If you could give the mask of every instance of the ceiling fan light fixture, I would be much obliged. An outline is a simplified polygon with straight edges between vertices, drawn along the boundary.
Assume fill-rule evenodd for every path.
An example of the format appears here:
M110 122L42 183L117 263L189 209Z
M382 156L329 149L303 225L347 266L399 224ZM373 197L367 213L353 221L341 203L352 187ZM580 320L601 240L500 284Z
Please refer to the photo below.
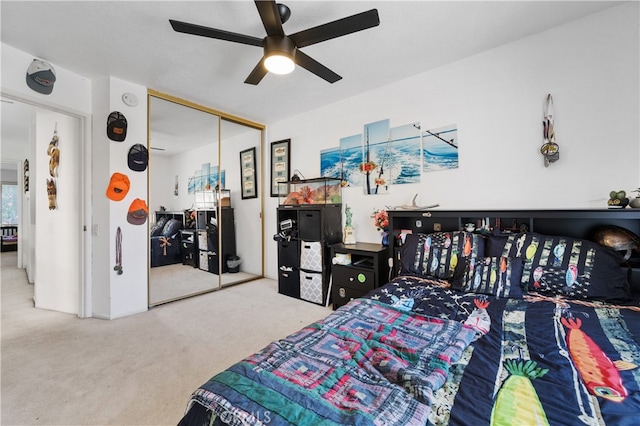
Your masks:
M281 75L288 74L294 70L295 66L293 61L290 57L277 53L269 56L265 59L265 66L269 72Z
M269 36L265 39L264 48L264 64L268 71L273 73L282 75L291 73L295 68L295 60L294 62L296 48L295 44L287 37Z

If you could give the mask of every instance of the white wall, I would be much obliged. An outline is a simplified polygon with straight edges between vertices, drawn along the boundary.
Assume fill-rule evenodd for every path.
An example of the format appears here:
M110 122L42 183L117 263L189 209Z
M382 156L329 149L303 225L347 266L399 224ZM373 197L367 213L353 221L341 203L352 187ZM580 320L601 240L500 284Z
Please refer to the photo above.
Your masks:
M95 116L97 135L94 130L94 144L101 143L109 147L109 174L97 180L102 182L102 190L94 194L94 198L99 197L106 199L105 192L113 172L125 173L130 179L130 189L125 198L117 202L109 200L109 252L107 257L101 260L108 262L110 281L110 311L109 318L117 318L148 310L148 221L141 225L130 224L126 219L132 201L137 198L148 201L148 169L141 172L131 170L128 166L128 152L132 145L139 143L146 145L147 137L147 88L113 77L109 77L109 113ZM113 111L118 111L124 114L128 122L126 139L122 142L111 141L106 134L106 125L108 114ZM122 232L122 260L123 274L119 276L113 268L115 264L116 234L118 226ZM123 93L132 93L140 100L135 107L127 106L122 100ZM101 159L93 157L97 162Z
M639 3L633 2L526 38L320 109L269 125L268 141L292 138L291 167L302 171L307 178L320 176L319 150L338 147L341 137L362 133L364 124L388 118L393 127L418 121L426 129L457 123L459 140L459 169L423 174L421 184L396 185L388 195L364 196L362 188L345 188L342 203L351 206L357 241L380 242L370 216L372 209L409 203L417 192L419 204L439 203L441 209L513 208L522 209L605 208L609 192L614 189L633 190L640 184L639 73ZM557 142L560 146L560 160L545 169L541 155L543 104L547 93L554 95ZM265 206L267 276L276 278L277 256L271 236L275 233L277 198L269 198ZM265 166L269 167L270 158L265 158Z
M92 131L93 154L92 163L92 216L93 273L92 316L102 318L111 319L145 311L148 307L148 268L147 264L148 242L148 221L143 225L133 225L127 222L127 215L132 201L137 198L148 201L147 171L140 172L129 169L127 160L129 149L136 143L147 144L147 88L113 77L97 79L93 81L93 103L94 125ZM113 141L109 139L106 132L108 115L115 110L121 112L127 119L127 138L122 142ZM106 191L114 171L127 175L130 181L130 190L122 201L113 201L107 198ZM123 274L119 275L114 271L116 252L116 233L119 226L122 233L122 264ZM138 105L134 107L127 106L122 100L123 93L132 93L139 99Z
M182 203L177 198L173 196L173 188L176 171L173 165L172 157L168 157L156 155L150 150L149 167L149 209L151 214L158 210L160 206L165 206L170 211L179 211L184 209L180 207ZM155 221L155 217L150 220Z

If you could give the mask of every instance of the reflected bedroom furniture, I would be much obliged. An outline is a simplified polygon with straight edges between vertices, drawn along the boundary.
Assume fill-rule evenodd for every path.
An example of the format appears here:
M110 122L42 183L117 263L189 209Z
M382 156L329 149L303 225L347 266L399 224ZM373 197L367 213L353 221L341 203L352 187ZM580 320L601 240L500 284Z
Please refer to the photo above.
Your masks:
M216 274L220 274L219 254L222 260L222 273L228 272L227 259L236 254L235 224L234 219L234 209L230 207L220 207L221 215L221 227L217 219L217 214L215 209L196 210L196 235L195 240L197 247L196 259L198 267L202 270ZM222 249L219 249L218 233L221 228Z
M17 251L18 241L18 227L14 225L2 225L2 236L1 244L0 248L2 252L13 251Z
M184 212L155 211L156 223L151 226L150 235L150 247L151 267L164 266L178 263L182 263L181 244L181 231L184 226Z

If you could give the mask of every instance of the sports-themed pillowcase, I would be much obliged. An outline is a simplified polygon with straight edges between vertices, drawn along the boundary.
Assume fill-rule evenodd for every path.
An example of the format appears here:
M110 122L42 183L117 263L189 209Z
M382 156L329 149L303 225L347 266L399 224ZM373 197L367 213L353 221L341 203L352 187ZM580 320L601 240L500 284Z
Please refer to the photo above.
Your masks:
M460 290L470 293L485 294L500 297L522 298L523 293L520 282L522 277L523 263L521 258L501 257L485 257L476 259L474 268L466 270L470 277L463 277L460 281L465 283Z
M408 274L449 280L453 278L456 268L461 262L466 264L468 260L484 256L484 241L481 235L461 231L439 232L428 234L415 233L407 235L401 250L401 274Z
M558 236L550 236L533 233L520 233L509 236L503 251L510 257L518 257L523 259L522 287L528 290L550 295L559 295L576 299L616 300L621 301L630 299L630 291L627 271L620 266L623 260L620 254L611 249L587 240Z

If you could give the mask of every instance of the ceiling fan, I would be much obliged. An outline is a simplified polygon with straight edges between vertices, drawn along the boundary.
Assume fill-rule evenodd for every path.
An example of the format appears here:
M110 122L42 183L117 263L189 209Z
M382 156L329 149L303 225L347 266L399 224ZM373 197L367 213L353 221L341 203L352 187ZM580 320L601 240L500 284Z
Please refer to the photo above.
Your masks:
M260 61L245 80L247 84L257 85L269 71L278 74L286 74L292 71L296 64L329 82L334 83L342 77L302 52L300 48L377 26L380 22L377 9L373 9L311 28L289 35L285 34L282 26L289 18L291 13L289 8L283 4L278 4L272 0L266 1L254 0L267 35L264 39L170 19L173 29L178 32L228 41L260 47L264 48L264 55Z

